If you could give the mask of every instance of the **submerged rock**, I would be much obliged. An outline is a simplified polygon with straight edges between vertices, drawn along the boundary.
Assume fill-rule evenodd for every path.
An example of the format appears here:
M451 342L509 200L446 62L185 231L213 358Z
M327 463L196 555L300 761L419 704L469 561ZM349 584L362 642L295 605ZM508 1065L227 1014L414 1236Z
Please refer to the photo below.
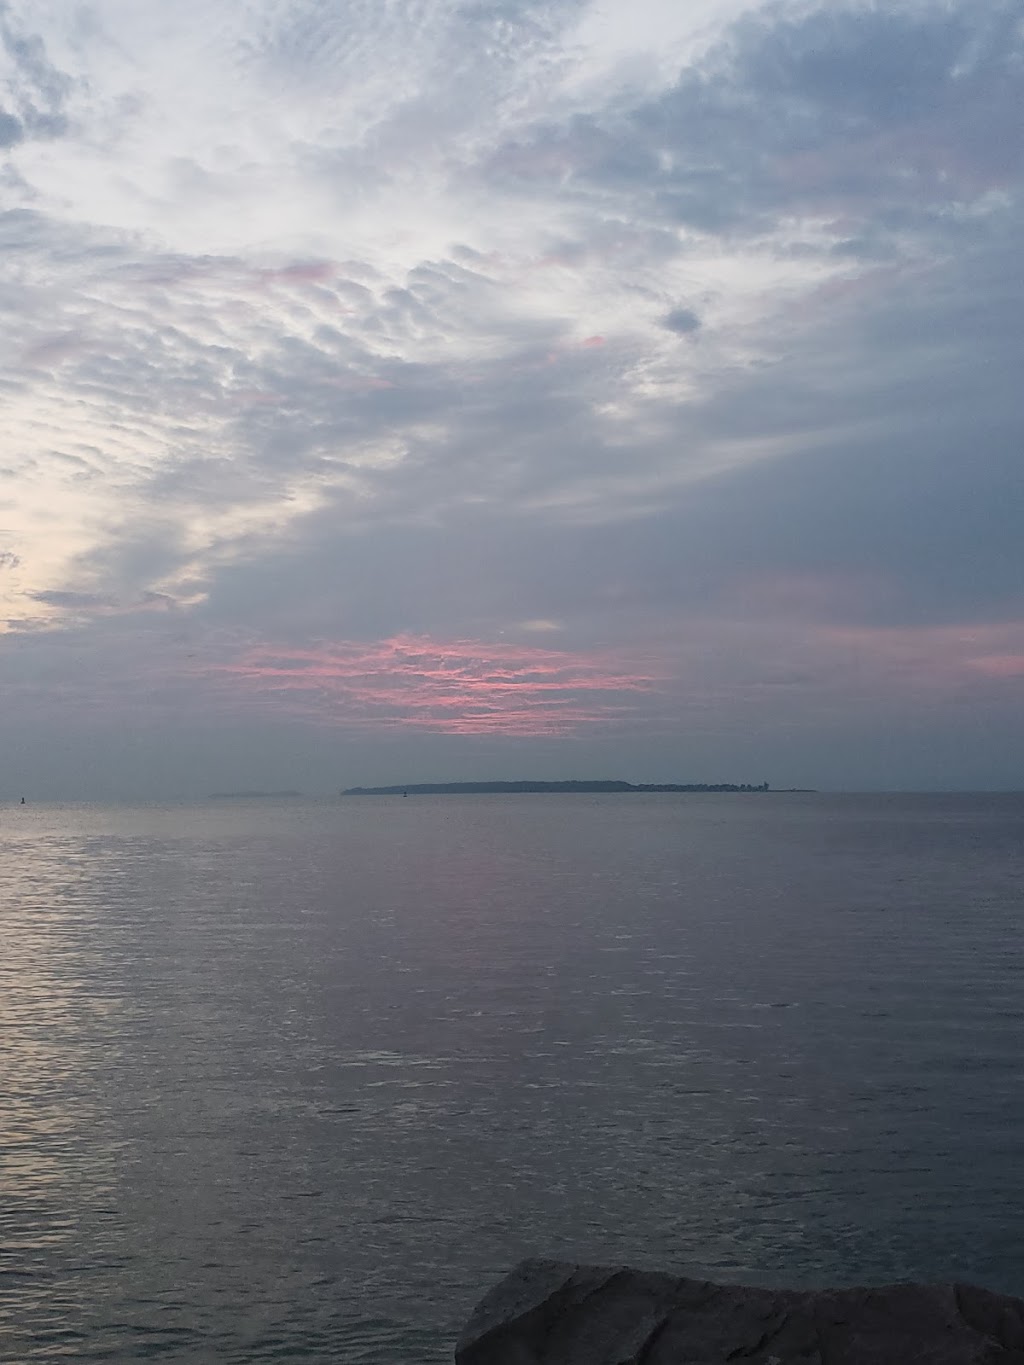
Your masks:
M813 1291L748 1288L636 1270L533 1260L524 1262L485 1296L468 1322L456 1349L456 1365L723 1365L727 1362L748 1362L752 1365L987 1365L1024 1365L1024 1300L961 1284L932 1285L901 1284L882 1287Z

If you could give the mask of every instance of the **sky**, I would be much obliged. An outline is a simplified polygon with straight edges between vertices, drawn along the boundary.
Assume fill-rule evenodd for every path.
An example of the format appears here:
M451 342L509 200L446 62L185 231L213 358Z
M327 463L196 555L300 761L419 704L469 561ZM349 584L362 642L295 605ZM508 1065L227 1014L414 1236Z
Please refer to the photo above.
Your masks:
M763 782L828 789L1024 787L1024 275L1021 265L1024 146L1024 20L1017 4L993 0L762 3L711 0L0 0L0 797L140 799L254 788L330 792L346 785L507 778Z

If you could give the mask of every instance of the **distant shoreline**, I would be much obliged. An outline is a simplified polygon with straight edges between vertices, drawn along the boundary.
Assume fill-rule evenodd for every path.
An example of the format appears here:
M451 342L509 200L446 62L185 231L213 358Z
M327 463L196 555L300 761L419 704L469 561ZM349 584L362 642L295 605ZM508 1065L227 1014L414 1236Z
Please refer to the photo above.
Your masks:
M689 784L670 783L660 784L634 784L622 781L602 781L569 780L565 781L506 781L404 784L375 787L353 787L341 791L342 796L469 795L484 794L606 794L639 793L768 793L772 790L767 782L760 784L707 783ZM787 789L794 791L811 789Z

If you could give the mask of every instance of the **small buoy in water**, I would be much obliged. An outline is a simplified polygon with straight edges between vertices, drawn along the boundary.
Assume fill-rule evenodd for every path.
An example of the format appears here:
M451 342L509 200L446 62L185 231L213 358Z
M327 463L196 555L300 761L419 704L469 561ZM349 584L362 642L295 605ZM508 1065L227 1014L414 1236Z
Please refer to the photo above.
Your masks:
M25 805L26 803L26 798L22 795L20 803L21 805Z

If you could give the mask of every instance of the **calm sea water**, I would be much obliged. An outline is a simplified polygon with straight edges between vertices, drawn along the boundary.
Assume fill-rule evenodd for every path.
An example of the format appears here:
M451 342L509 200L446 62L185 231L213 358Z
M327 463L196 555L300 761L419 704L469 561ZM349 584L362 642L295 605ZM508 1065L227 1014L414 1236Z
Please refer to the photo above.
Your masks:
M798 1284L957 1277L1024 1294L1024 798L1012 796L778 796L485 797L210 803L202 806L4 808L0 820L0 1360L334 1361L404 1365L449 1361L459 1325L482 1292L523 1254L664 1266L753 1282Z

